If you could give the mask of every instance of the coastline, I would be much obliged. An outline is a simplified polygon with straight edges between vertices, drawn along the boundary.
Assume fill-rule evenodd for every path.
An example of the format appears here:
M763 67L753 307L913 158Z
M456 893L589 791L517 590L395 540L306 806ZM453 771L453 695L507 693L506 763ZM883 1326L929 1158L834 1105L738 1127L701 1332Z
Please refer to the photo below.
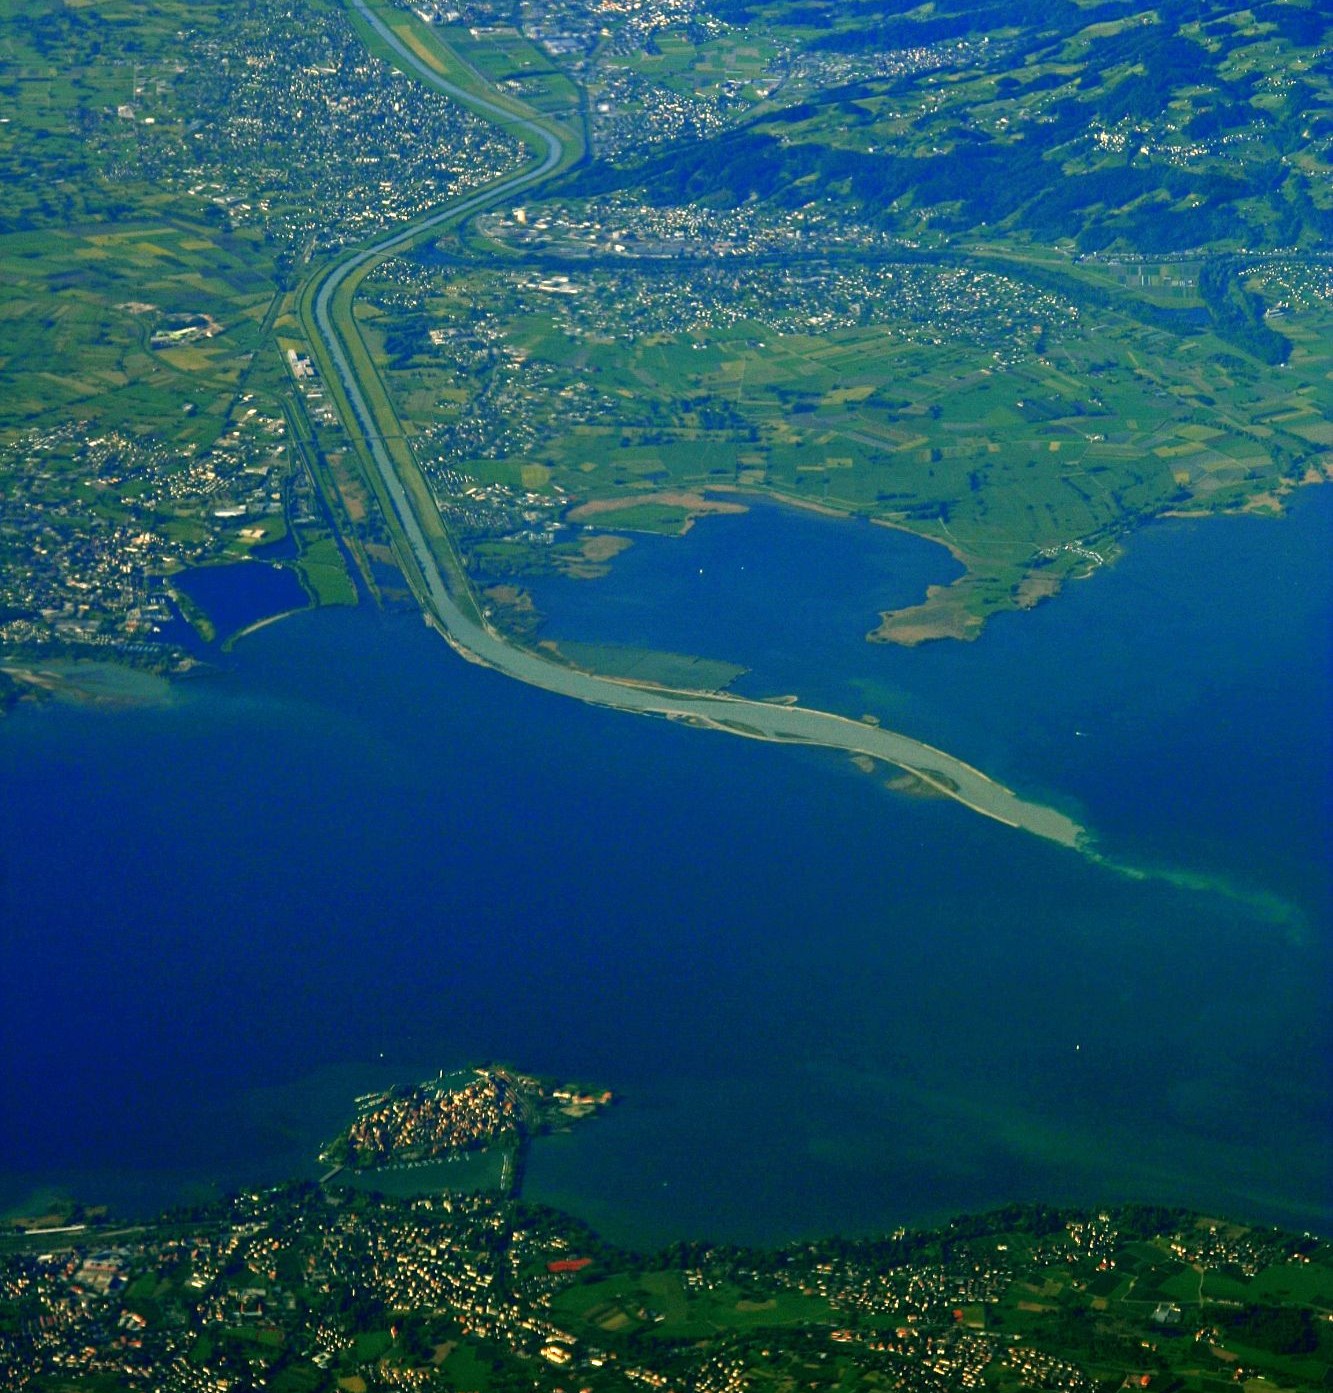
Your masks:
M643 507L678 508L684 510L685 515L674 535L685 535L700 517L743 513L748 510L745 505L710 499L706 495L714 490L706 488L699 490L667 490L657 493L637 494L622 498L597 498L575 506L566 513L566 519L586 527L602 525L613 531L645 531L658 534L659 529L636 527L632 524L616 524L616 514Z
M708 485L705 492L736 493L836 519L851 520L864 517L868 523L941 546L964 568L963 574L947 584L928 586L925 599L918 604L880 613L880 624L864 636L867 642L890 642L909 649L930 640L950 638L969 643L979 636L985 621L978 616L972 621L959 604L946 607L942 600L954 587L964 584L973 576L971 558L956 542L948 538L913 528L898 520L865 514L808 499L797 498L780 491L736 484ZM1019 607L1032 608L1031 603Z
M850 509L792 496L780 491L735 484L708 485L705 492L737 493L810 512L834 519L849 520L863 517L871 525L885 528L943 547L964 570L962 575L948 583L927 586L926 598L918 604L880 612L880 624L865 635L865 640L872 643L887 642L908 648L930 641L949 638L969 643L979 637L985 623L984 617L969 613L956 588L975 580L972 558L953 539L911 527L899 520L861 514ZM1024 609L1033 608L1034 601L1017 607Z
M47 661L21 660L0 662L0 672L20 686L17 702L53 700L67 704L112 709L170 705L174 699L172 678L192 670L197 664L191 662L185 670L167 675L151 672L120 659L66 656Z
M990 617L1004 609L995 605L987 615L969 608L966 591L982 579L975 568L973 557L952 538L909 526L900 520L878 516L867 516L870 525L887 528L941 546L964 568L963 574L947 584L930 584L922 602L897 609L880 611L880 623L866 634L866 641L910 648L945 638L970 644L981 636ZM1322 456L1297 481L1285 480L1231 508L1167 508L1149 517L1135 519L1121 539L1125 540L1164 518L1199 519L1238 516L1283 517L1293 495L1308 487L1333 483L1333 456ZM1069 580L1085 579L1100 567L1093 566L1080 574L1059 575L1042 568L1027 568L1010 592L1012 610L1023 613L1059 595ZM848 521L865 514L751 485L721 484L707 486L704 492L740 494ZM1117 545L1104 560L1112 562L1123 548Z

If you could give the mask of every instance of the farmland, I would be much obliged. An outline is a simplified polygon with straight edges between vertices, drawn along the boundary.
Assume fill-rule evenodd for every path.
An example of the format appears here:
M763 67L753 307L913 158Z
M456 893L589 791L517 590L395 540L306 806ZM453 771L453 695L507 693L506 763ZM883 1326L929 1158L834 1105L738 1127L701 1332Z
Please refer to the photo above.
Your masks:
M562 518L572 502L626 500L626 510L599 513L598 526L644 527L644 490L758 490L904 526L951 548L968 572L924 614L928 632L973 633L989 613L1050 595L1067 579L1111 560L1131 527L1166 510L1276 507L1279 495L1317 470L1329 365L1329 274L1278 260L1253 262L1252 275L1276 286L1293 274L1308 288L1282 325L1296 346L1300 372L1263 368L1204 331L1185 335L1135 319L1136 303L1199 310L1196 260L1038 267L1039 283L987 247L972 255L870 262L820 258L751 265L571 261L564 269L385 266L367 296L382 311L407 308L379 340L390 383L444 508L477 543L473 553L482 574L565 555L533 520ZM922 633L922 614L891 617L878 634L891 639ZM1128 307L1090 307L1119 278ZM525 493L524 518L509 506Z
M453 18L387 5L393 34L426 64L510 111L564 122L571 158L542 185L368 268L350 292L385 435L419 467L472 584L506 593L547 568L594 576L615 563L605 532L677 531L696 515L668 498L758 492L902 527L950 548L962 577L881 621L872 636L897 642L976 635L992 613L1035 604L1115 557L1134 528L1169 511L1278 510L1291 487L1328 477L1330 434L1329 91L1321 13L1309 5L1051 8L945 5L930 14L823 10L785 0L647 6L612 16L568 0L535 15L479 0ZM408 77L369 25L333 0L158 6L146 15L45 0L0 7L0 160L11 194L0 218L4 306L0 640L9 648L155 645L175 606L173 574L254 555L297 570L313 603L402 594L391 564L394 531L303 309L316 279L343 255L519 168L527 157L514 130ZM501 611L527 639L541 632L521 593Z
M339 6L312 0L298 14L264 3L156 6L140 15L51 3L0 7L0 65L5 95L0 147L8 195L0 221L0 273L5 281L0 408L0 642L9 653L31 656L100 647L128 660L166 667L183 661L181 617L210 639L214 626L173 585L177 572L251 557L293 569L312 603L350 603L349 556L375 591L365 547L376 543L376 523L356 530L357 485L338 491L342 430L315 376L295 371L294 293L304 268L485 178L515 156L518 145L448 103L421 96L366 50ZM424 149L393 138L408 124L431 139ZM381 134L378 151L360 139L372 127Z
M577 564L579 505L596 501L598 528L671 529L675 520L643 509L651 491L758 491L903 527L947 546L966 569L959 581L884 619L872 636L896 642L975 636L992 613L1032 605L1114 558L1137 525L1172 511L1277 510L1290 488L1328 477L1332 268L1323 250L1333 214L1317 172L1328 168L1327 75L1314 53L1322 22L1299 6L1181 18L1171 9L1092 23L1070 6L1023 31L961 6L937 14L814 26L808 8L766 2L687 14L649 10L595 41L572 5L528 28L587 88L592 159L522 206L498 207L429 252L383 263L365 285L365 330L407 433L479 583L504 586L542 569Z
M573 1377L594 1393L641 1386L729 1393L749 1387L893 1388L926 1393L968 1388L1093 1390L1161 1386L1194 1393L1321 1386L1329 1368L1330 1252L1319 1240L1141 1204L1093 1212L1023 1205L876 1238L811 1240L763 1250L692 1240L643 1256L616 1248L560 1210L508 1200L455 1179L445 1190L422 1169L415 1188L380 1194L293 1184L166 1216L120 1236L104 1222L4 1238L0 1258L0 1389L110 1387L133 1379L167 1391L198 1388L202 1378L313 1392L376 1386L557 1393Z

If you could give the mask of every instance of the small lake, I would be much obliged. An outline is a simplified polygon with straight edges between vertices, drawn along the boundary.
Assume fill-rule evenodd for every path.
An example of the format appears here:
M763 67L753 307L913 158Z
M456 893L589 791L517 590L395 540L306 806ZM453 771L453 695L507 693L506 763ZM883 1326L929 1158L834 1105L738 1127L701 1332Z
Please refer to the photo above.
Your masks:
M270 616L306 607L310 598L293 572L282 567L254 560L234 564L192 568L173 577L173 583L205 612L214 625L218 639L222 640L246 627Z

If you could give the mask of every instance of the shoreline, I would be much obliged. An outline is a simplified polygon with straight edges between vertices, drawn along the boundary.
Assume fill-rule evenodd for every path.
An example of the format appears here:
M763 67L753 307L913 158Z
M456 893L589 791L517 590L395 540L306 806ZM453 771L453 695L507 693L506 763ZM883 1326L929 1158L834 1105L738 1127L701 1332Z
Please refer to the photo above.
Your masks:
M51 700L66 704L105 709L118 709L169 705L174 699L174 678L193 670L197 662L178 672L164 673L154 672L116 657L100 658L91 656L64 656L47 661L21 660L0 662L0 673L21 687L15 704L36 703Z
M867 643L891 642L908 649L933 640L951 638L963 642L975 641L984 627L985 619L978 617L971 624L961 605L950 607L952 611L929 617L923 613L920 622L900 625L897 633L886 630L891 621L919 612L933 612L943 608L938 597L947 596L953 588L967 582L972 575L971 558L955 540L913 528L900 520L864 514L813 500L796 498L780 491L761 488L752 485L723 484L706 486L704 491L741 494L780 506L788 506L837 520L865 520L869 525L881 527L943 547L963 569L963 574L948 583L929 585L924 599L917 604L880 612L880 625L864 634ZM1018 604L1019 609L1030 609L1032 604Z
M917 604L890 611L880 611L880 625L864 634L866 643L890 642L909 649L937 639L951 638L968 643L978 638L986 620L979 618L973 626L961 621L967 616L947 613L912 624L902 624L897 633L884 631L890 622L916 612L939 609L936 599L969 579L972 569L968 554L952 539L915 529L898 520L859 513L853 510L811 500L795 498L781 491L765 489L750 485L706 485L705 492L735 493L818 514L836 520L864 520L871 525L881 527L943 547L963 569L963 574L946 584L928 586L925 598ZM1030 609L1033 605L1019 603L1018 609Z

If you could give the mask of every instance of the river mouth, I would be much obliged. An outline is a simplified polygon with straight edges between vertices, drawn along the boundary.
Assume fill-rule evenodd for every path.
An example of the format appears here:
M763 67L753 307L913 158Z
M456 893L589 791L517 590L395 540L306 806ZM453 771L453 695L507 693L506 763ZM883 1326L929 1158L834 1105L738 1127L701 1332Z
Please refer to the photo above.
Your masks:
M211 1021L236 1008L272 1058L330 1048L432 1056L427 1066L498 1054L621 1083L631 1103L591 1148L534 1180L534 1191L616 1226L747 1238L877 1225L1026 1196L1094 1202L1129 1193L1325 1222L1328 1148L1319 1089L1328 1019L1317 989L1327 957L1320 806L1304 785L1328 734L1251 683L1215 684L1253 662L1287 675L1295 662L1313 714L1328 704L1308 665L1320 642L1299 599L1266 593L1280 615L1218 613L1217 596L1258 587L1238 548L1172 554L1148 602L1097 578L1035 615L995 624L971 650L934 644L861 681L866 712L892 710L893 724L1015 785L1070 789L1125 847L1284 883L1321 924L1304 942L1280 936L1241 902L1126 877L938 801L890 799L820 755L628 719L599 705L662 712L664 701L579 682L488 634L444 582L377 432L369 431L376 466L423 576L423 602L461 651L519 680L358 633L342 662L381 667L350 702L299 684L285 691L281 742L259 741L260 766L283 790L317 774L320 797L294 800L318 831L295 898L265 879L273 905L213 896L276 954L261 966L277 982L318 982L308 1021L287 992L230 997ZM1183 638L1161 619L1205 573L1211 610L1194 612ZM227 1033L228 1067L258 1069L251 1040ZM309 669L345 695L354 685L327 653ZM261 633L252 653L285 673L287 658ZM273 848L310 836L305 827L267 829ZM327 328L333 281L316 298ZM370 420L353 378L346 383L357 413ZM363 1038L331 1039L351 1018ZM355 776L338 783L331 748ZM754 713L720 706L742 727Z

